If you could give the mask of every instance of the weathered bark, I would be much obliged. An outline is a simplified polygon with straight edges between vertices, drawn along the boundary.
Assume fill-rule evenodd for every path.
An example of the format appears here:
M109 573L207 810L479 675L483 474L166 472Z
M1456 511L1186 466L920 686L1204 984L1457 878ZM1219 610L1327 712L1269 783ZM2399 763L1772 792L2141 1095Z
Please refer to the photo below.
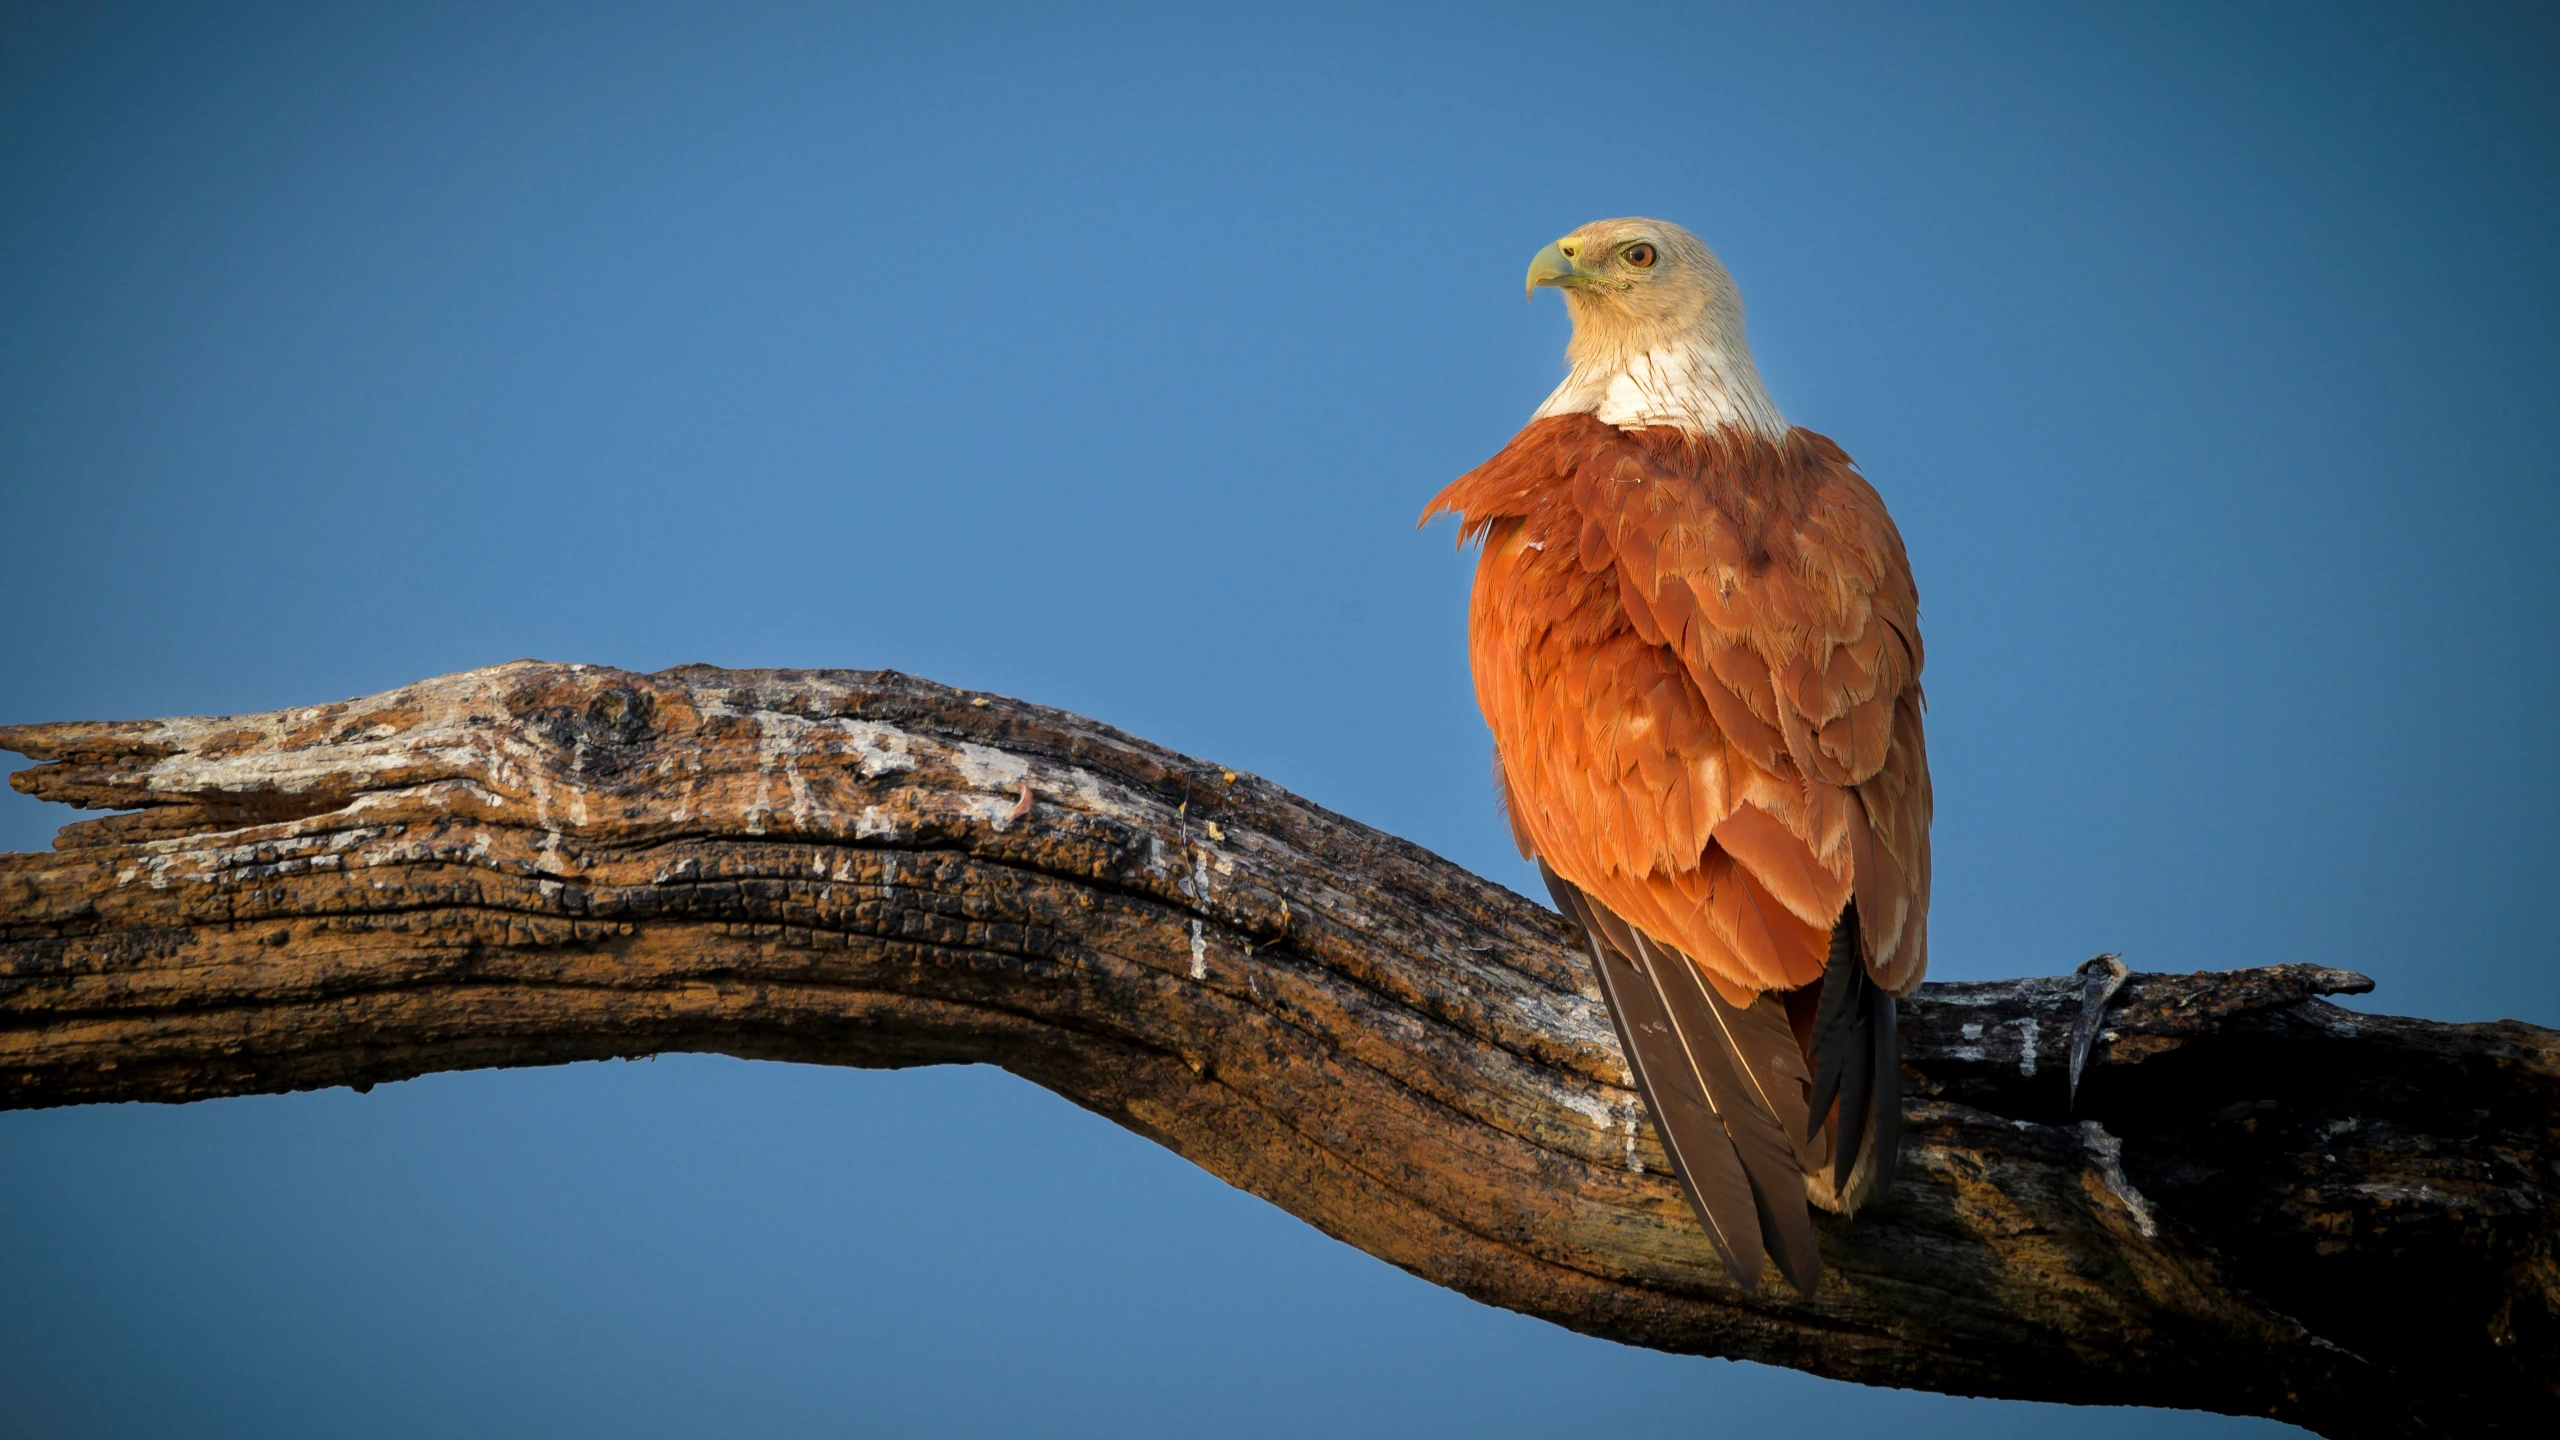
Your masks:
M2079 978L1929 985L1904 1010L1910 1119L1896 1192L1852 1221L1822 1221L1828 1277L1816 1298L1736 1290L1697 1231L1636 1101L1584 959L1554 913L1268 784L1061 713L885 673L664 671L517 663L340 704L249 717L0 729L0 744L47 763L13 778L25 793L125 813L66 827L54 853L0 856L0 1105L21 1107L369 1085L434 1071L685 1051L863 1066L990 1062L1064 1094L1377 1256L1482 1300L1640 1346L1753 1359L1851 1380L1962 1393L2277 1415L2334 1436L2532 1431L2560 1424L2560 1274L2554 1254L2560 1034L2520 1024L2451 1025L2355 1014L2312 997L2370 985L2316 965L2130 980L2112 1003L2074 1111L2065 1080Z

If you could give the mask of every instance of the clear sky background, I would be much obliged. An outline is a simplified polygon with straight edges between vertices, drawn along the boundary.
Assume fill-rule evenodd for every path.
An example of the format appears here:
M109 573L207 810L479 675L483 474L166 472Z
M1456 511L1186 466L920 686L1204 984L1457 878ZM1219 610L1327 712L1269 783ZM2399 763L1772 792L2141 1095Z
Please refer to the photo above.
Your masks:
M1437 487L1500 446L1561 374L1562 306L1519 295L1531 252L1585 219L1647 213L1691 225L1732 268L1777 402L1860 458L1903 526L1922 591L1938 799L1935 975L2055 973L2102 949L2160 971L2308 959L2375 975L2374 1009L2560 1024L2553 942L2560 685L2560 32L2546 8L1545 5L1035 12L947 7L0 5L0 721L234 712L326 701L507 659L897 668L1069 708L1270 779L1529 890L1494 812L1462 646L1467 559L1412 520ZM1360 1255L1056 1098L986 1069L884 1074L678 1058L430 1078L375 1090L0 1117L0 1436L1606 1435L2042 1434L2053 1410L1848 1387L1748 1365L1638 1353L1472 1304ZM2270 1424L2124 1411L2070 1417L2078 1436L2277 1434ZM0 848L39 848L68 813L7 796Z

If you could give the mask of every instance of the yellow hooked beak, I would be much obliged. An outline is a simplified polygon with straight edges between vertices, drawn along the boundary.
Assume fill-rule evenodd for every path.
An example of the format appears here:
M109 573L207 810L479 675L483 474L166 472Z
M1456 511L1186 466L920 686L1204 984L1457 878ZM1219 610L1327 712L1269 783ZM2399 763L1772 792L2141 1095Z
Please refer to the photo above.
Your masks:
M1557 290L1569 290L1597 279L1594 274L1564 258L1564 241L1555 241L1528 264L1528 297L1535 301L1542 284L1554 284Z

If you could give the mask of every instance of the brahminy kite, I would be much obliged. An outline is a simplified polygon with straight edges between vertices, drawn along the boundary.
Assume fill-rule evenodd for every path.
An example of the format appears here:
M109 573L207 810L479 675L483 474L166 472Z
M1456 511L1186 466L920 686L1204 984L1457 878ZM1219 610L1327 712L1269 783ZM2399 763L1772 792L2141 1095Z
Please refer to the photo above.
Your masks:
M1505 449L1439 493L1423 515L1459 514L1461 543L1482 542L1469 613L1473 683L1496 744L1496 791L1523 855L1537 862L1561 910L1584 933L1633 1076L1699 1219L1732 1275L1756 1288L1766 1252L1800 1293L1812 1293L1822 1273L1808 1203L1846 1214L1888 1186L1899 1148L1900 1098L1896 1005L1925 972L1931 790L1925 759L1917 598L1903 543L1878 494L1833 440L1787 423L1765 389L1746 344L1740 295L1714 254L1681 226L1629 217L1587 224L1537 253L1526 283L1560 290L1572 318L1568 375Z

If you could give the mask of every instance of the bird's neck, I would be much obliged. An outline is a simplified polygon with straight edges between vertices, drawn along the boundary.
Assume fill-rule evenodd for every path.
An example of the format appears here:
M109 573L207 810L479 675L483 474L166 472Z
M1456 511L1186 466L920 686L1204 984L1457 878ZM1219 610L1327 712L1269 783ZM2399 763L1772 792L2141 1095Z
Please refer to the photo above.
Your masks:
M1783 440L1790 428L1768 394L1746 345L1736 336L1689 334L1670 340L1585 344L1580 335L1569 353L1573 368L1531 418L1587 413L1622 430L1665 425L1699 436L1725 427L1744 430L1771 440Z

